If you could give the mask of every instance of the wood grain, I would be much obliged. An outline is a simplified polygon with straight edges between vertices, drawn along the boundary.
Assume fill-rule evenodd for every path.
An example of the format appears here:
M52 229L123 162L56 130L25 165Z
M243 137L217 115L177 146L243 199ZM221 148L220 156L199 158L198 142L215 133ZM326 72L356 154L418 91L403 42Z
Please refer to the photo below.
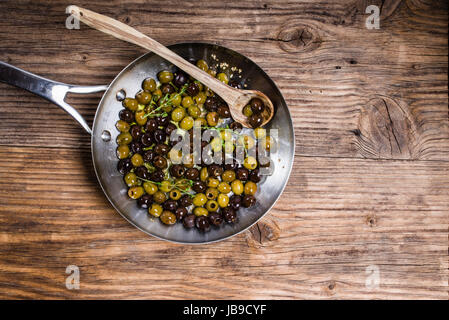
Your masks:
M41 99L16 88L0 83L0 298L94 298L176 298L211 299L215 298L448 299L449 160L447 6L446 1L231 1L183 2L182 7L175 1L79 1L78 5L117 18L166 45L187 41L202 41L220 44L240 52L255 61L272 77L285 97L293 118L296 140L296 156L293 172L285 191L269 215L250 230L226 241L206 246L182 246L156 240L133 228L116 213L103 195L93 172L88 136L63 111ZM82 25L80 30L65 29L65 8L71 2L63 0L34 2L19 0L0 2L0 59L52 79L75 84L108 84L124 66L145 51ZM100 94L73 96L69 100L91 122ZM381 9L381 29L367 31L365 9L368 4L377 4ZM65 268L72 264L80 266L81 290L66 290L65 285ZM372 289L366 286L370 266L378 267L380 275L379 287Z

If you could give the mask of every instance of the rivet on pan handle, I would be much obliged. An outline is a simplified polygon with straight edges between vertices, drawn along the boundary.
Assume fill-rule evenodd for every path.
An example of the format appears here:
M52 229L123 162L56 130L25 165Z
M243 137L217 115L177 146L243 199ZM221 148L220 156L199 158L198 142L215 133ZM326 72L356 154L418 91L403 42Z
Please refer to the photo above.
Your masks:
M68 113L91 135L92 131L88 124L78 111L73 107L65 102L67 92L84 94L105 91L108 87L107 85L91 86L82 86L72 85L54 81L47 79L0 61L0 81L26 90L44 98L54 103L63 109Z

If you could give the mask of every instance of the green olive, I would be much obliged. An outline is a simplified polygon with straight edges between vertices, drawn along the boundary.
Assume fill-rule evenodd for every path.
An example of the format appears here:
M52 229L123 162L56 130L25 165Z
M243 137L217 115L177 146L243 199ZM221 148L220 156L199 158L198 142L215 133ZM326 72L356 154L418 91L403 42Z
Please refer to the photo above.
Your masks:
M131 111L136 111L138 107L138 101L136 99L130 98L125 98L123 101L123 106Z
M247 181L244 187L244 192L246 195L250 195L254 196L257 191L257 187L256 183L255 183L251 181Z
M182 101L182 98L180 94L176 93L172 93L170 96L170 98L172 105L176 106L180 106Z
M140 104L145 105L149 104L151 101L152 97L151 93L150 93L146 91L141 91L137 93L135 97L136 99Z
M155 100L159 100L162 96L162 91L160 89L156 89L153 93L153 96L157 97L155 99Z
M157 89L157 85L155 80L152 78L146 78L143 83L142 88L143 86L143 89L148 91L153 92Z
M130 187L136 186L138 183L138 179L136 174L131 172L124 176L124 180L127 186Z
M205 194L207 198L207 199L212 200L216 199L217 198L219 193L217 189L215 188L208 188L205 193Z
M116 122L116 127L118 131L123 132L129 132L130 129L130 125L126 121L120 120Z
M222 141L220 137L214 137L210 143L210 145L211 147L214 152L220 152L222 148Z
M226 182L220 182L220 183L217 188L220 193L226 194L230 192L231 192L231 186Z
M155 217L159 217L162 213L163 212L163 208L158 204L152 204L152 206L148 209L149 213L150 214Z
M148 119L145 115L145 111L138 111L135 113L135 117L136 123L142 126L145 125Z
M183 118L180 123L180 128L185 130L187 131L193 128L194 123L194 119L190 116L187 116Z
M162 71L158 74L158 78L160 82L164 84L172 81L174 77L172 72L165 70L163 71Z
M229 199L228 195L224 194L220 193L222 194L219 194L217 201L220 207L223 208L227 207L229 203Z
M179 190L173 189L175 190L171 190L169 195L172 200L179 200L181 198L182 194Z
M251 117L253 113L250 105L246 105L243 109L243 114L247 117Z
M164 192L158 191L155 193L154 192L153 199L156 203L161 204L167 200L167 198Z
M188 111L189 115L195 119L201 116L201 110L198 106L192 105L188 107Z
M206 207L207 211L212 212L214 212L218 210L219 206L217 202L218 201L212 200L208 200L205 207Z
M211 177L208 177L206 181L207 181L207 186L213 188L217 188L220 182L219 180Z
M167 193L171 191L173 187L171 182L167 180L163 180L165 181L162 181L159 187L159 191L160 190L163 192L167 192Z
M178 107L174 109L171 114L171 119L176 122L178 122L182 120L184 118L185 114L185 109L181 107Z
M132 199L137 199L141 197L144 193L144 191L143 187L139 186L135 186L130 188L129 188L128 192L128 196Z
M200 207L204 205L207 201L207 197L202 193L197 193L194 197L192 201L195 206Z
M241 195L244 191L244 187L242 182L239 180L234 180L231 184L231 189L233 193L237 195Z
M188 96L184 96L186 97L182 98L182 106L186 108L187 108L192 105L194 104L194 102L192 98L193 97Z
M208 171L206 167L203 167L200 171L200 180L204 182L205 181L206 181L209 175L208 176Z
M175 214L170 211L163 211L160 217L161 222L162 222L167 225L172 225L176 223L176 218Z
M144 190L147 191L145 192L151 195L155 194L158 190L158 189L157 185L151 182L146 181L146 182L143 183Z
M195 126L201 127L202 126L207 126L207 122L205 118L201 117L200 117L196 119L195 120Z
M221 73L217 74L217 79L222 82L226 84L228 84L229 78L228 80L228 76L224 73Z
M201 59L199 60L198 60L196 64L198 68L199 68L204 71L207 71L208 69L208 65L206 61L202 59Z
M208 214L208 210L202 207L195 207L193 211L194 215L197 216L207 216Z
M132 137L130 133L128 132L124 132L120 134L117 137L116 141L118 145L127 145L132 142Z
M257 163L258 165L256 158L252 157L253 156L249 156L244 159L243 166L249 170L253 170L257 168Z
M137 153L135 154L131 157L131 163L132 163L134 167L138 167L143 165L143 159L142 155L141 155Z
M208 114L207 112L206 118L208 125L212 127L217 126L219 118L217 112L209 112Z
M128 157L130 152L128 145L119 145L116 152L119 159L124 159Z
M203 92L199 92L194 98L195 102L199 105L204 104L207 98L206 94Z
M223 172L222 176L222 180L229 183L235 180L236 176L235 171L231 170L227 170Z

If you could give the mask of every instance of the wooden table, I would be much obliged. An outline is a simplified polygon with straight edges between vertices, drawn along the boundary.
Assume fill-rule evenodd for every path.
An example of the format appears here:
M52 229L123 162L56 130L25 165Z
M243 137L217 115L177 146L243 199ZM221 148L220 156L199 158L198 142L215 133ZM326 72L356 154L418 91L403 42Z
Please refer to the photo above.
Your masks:
M296 139L295 163L288 185L269 215L250 230L223 242L201 246L176 245L147 236L130 225L114 211L99 187L92 167L89 136L63 111L42 99L17 88L0 83L0 298L150 298L201 299L246 298L289 299L308 298L401 299L448 299L449 132L448 117L448 5L446 1L283 1L185 1L95 1L79 0L77 4L119 19L167 45L185 41L200 41L220 44L242 53L255 61L275 80L286 100L293 117ZM0 59L52 79L75 84L108 84L122 68L145 51L138 47L112 38L84 25L78 30L67 30L65 8L71 1L41 1L9 0L0 2ZM72 96L70 100L91 123L101 94ZM380 11L380 29L367 29L365 8L370 4L378 5ZM77 265L80 271L80 290L68 290L65 285L68 265Z

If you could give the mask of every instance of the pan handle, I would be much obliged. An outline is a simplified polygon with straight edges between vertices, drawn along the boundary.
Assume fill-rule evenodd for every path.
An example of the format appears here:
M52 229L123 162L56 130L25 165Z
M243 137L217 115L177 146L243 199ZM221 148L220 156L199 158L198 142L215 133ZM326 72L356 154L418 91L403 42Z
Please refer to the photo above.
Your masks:
M47 79L0 61L0 81L26 90L44 98L54 103L66 111L70 115L90 134L93 134L91 129L85 120L75 108L65 102L65 97L68 92L75 93L84 94L105 91L108 87L107 85L91 86L82 86L72 85L54 81Z

